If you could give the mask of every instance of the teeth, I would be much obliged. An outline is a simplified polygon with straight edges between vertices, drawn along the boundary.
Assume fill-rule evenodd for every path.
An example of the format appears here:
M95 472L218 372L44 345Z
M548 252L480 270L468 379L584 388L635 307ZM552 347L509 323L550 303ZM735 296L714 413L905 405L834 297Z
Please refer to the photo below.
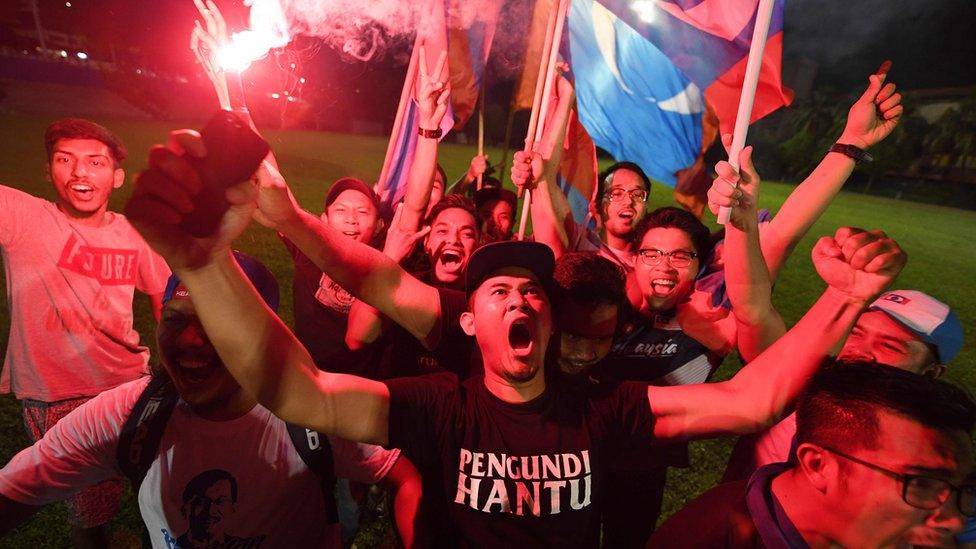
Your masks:
M655 279L651 281L651 283L657 285L663 285L671 287L673 287L676 285L675 281L671 280L663 279Z
M77 185L71 185L71 189L80 192L87 192L93 190L92 187L85 185L79 185L75 184Z
M180 360L180 366L187 369L197 369L206 367L208 365L208 361L196 360Z

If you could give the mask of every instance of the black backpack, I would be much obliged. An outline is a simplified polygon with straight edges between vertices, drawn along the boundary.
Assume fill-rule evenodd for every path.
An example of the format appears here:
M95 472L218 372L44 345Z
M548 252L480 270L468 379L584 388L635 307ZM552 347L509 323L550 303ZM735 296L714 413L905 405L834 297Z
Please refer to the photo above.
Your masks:
M151 380L138 399L130 415L123 424L117 450L117 460L121 470L130 481L133 491L137 494L149 468L157 455L163 433L179 397L171 381L165 376L152 376ZM338 523L338 516L334 494L335 478L333 456L328 439L324 434L286 422L287 431L296 451L309 469L319 477L329 524Z

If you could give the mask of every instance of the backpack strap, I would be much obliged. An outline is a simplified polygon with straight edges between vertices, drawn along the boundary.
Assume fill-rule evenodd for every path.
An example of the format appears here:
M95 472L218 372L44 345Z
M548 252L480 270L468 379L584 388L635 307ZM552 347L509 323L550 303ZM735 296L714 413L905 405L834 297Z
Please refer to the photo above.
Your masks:
M116 454L119 467L131 483L133 491L137 494L150 466L157 455L163 433L177 401L178 396L170 380L165 376L153 376L136 403L122 427Z
M334 457L327 436L316 431L286 422L287 431L296 451L309 469L319 477L327 517L330 524L338 522L338 513L334 491L336 480L334 468Z

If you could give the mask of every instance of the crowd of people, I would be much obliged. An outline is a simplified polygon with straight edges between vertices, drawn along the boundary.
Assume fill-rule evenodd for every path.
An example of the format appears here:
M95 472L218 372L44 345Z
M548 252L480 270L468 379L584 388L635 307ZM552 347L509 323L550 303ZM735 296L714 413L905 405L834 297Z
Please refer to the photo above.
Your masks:
M69 119L52 123L44 136L55 203L0 185L0 235L11 305L11 330L0 390L17 395L32 442L0 469L0 537L52 501L68 500L76 547L106 546L106 522L118 512L123 478L132 484L152 547L338 547L349 541L352 486L378 484L389 492L395 533L403 546L808 547L928 546L953 547L976 540L965 526L976 514L973 443L976 403L968 392L939 378L962 346L962 326L948 305L917 289L889 290L907 261L905 252L882 231L843 227L816 241L812 264L826 288L798 322L789 327L772 303L774 284L789 255L829 205L866 151L889 135L902 114L901 97L884 75L871 75L837 143L774 215L759 209L760 179L747 146L737 165L719 162L709 197L710 208L731 207L731 219L718 234L685 209L650 202L650 178L625 158L600 174L593 211L599 228L576 224L555 178L574 97L571 82L559 77L557 105L534 152L517 152L509 175L516 189L532 189L532 238L513 238L517 194L501 186L482 155L454 185L437 164L439 129L450 92L441 61L429 71L423 56L417 85L418 141L403 201L391 212L381 208L383 190L348 176L330 185L320 214L298 206L271 152L251 180L232 186L216 233L195 238L182 222L196 210L203 182L194 165L209 152L196 132L178 131L149 151L148 168L137 176L124 215L107 210L108 197L124 182L125 147L109 130L89 120ZM669 467L689 467L688 440L740 436L722 482L657 527ZM233 249L234 241L255 221L277 232L294 263L294 328L277 318L278 281L261 262ZM154 305L158 356L152 360L133 328L133 290L148 293ZM249 120L217 70L209 66L222 105ZM745 365L728 381L712 382L712 374L731 353Z

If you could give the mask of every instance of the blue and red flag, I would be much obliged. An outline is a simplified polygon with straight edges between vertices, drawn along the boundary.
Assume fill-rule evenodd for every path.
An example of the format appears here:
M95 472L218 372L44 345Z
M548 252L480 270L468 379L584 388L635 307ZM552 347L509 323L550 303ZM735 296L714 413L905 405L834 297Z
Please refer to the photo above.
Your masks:
M758 0L573 0L569 18L569 49L577 87L578 105L582 121L597 145L611 153L617 159L637 162L652 178L674 187L677 172L693 164L702 146L702 116L705 100L718 117L723 132L732 130L749 51ZM784 0L776 0L764 54L761 74L752 116L753 121L792 101L792 93L780 82Z
M441 122L440 128L445 136L453 128L462 126L474 111L481 88L481 81L494 34L500 2L492 2L493 10L485 7L473 16L464 17L464 9L452 5L451 0L434 0L431 4L432 8L418 31L418 39L410 62L412 66L417 63L418 47L422 36L427 56L427 67L434 68L441 51L448 51L447 68L451 85L451 100L447 113ZM393 206L402 199L406 189L406 184L417 142L417 127L419 112L414 96L416 73L415 66L409 69L404 86L411 90L400 122L392 131L391 138L393 150L383 171L384 176L378 183L382 209L388 214L393 211Z

